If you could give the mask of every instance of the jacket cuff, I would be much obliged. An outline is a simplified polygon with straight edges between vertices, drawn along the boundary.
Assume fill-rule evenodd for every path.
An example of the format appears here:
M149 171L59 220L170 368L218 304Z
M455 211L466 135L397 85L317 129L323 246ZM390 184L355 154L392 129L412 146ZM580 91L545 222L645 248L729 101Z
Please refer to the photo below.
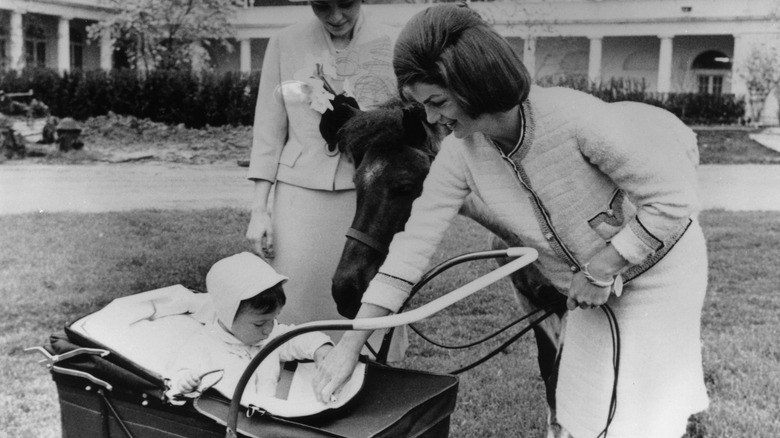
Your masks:
M611 239L611 243L621 256L627 260L630 264L639 264L652 254L663 247L663 242L657 239L644 228L638 220L633 219L629 224Z
M264 180L269 181L273 184L276 180L276 176L278 168L278 165L270 163L270 162L264 165L259 164L253 165L250 161L250 166L247 174L247 178L251 180Z
M393 312L397 312L401 308L411 292L412 284L402 279L384 274L380 272L371 281L368 288L364 294L362 299L362 303L373 304L387 309Z
M311 332L301 336L307 336L306 342L309 347L310 351L307 352L307 357L313 360L315 351L324 345L328 344L330 345L334 345L334 343L330 337L324 333L320 332Z

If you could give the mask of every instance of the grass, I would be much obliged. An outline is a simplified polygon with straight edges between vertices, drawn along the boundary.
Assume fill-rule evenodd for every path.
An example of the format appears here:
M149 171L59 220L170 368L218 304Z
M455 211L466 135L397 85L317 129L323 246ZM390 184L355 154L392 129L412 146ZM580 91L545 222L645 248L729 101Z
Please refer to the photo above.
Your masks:
M149 211L93 214L31 214L0 217L0 330L0 377L4 385L0 399L0 437L59 437L59 411L56 389L47 370L35 362L39 357L25 353L23 348L45 344L49 335L75 319L102 307L113 298L177 283L203 291L205 274L214 261L247 248L242 234L249 217L245 211L226 209L194 212ZM775 268L780 256L780 213L704 212L702 220L709 245L710 285L703 316L703 347L706 381L711 398L711 409L695 418L690 437L780 436L780 345L776 341L780 336L780 272ZM513 345L511 352L496 357L461 376L458 405L452 418L451 437L542 437L545 419L543 387L538 376L534 346L530 335ZM504 281L422 323L426 333L445 342L458 343L475 338L515 318L513 301ZM415 335L406 367L443 371L454 369L478 357L479 351L449 353L423 343ZM471 250L485 249L485 232L460 217L437 254L437 260ZM490 262L479 262L444 273L422 292L426 299L446 291L488 270Z
M777 152L758 143L749 138L749 134L761 131L759 130L733 129L696 129L700 154L700 163L705 164L780 164L780 152Z

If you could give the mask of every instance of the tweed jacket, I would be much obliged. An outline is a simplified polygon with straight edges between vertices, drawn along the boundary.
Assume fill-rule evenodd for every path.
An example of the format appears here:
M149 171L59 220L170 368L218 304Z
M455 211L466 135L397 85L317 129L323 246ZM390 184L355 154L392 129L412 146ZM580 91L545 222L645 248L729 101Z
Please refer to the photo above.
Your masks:
M396 235L390 247L390 253L362 300L394 311L403 303L411 287L421 276L449 224L470 193L485 204L489 218L507 230L512 245L520 244L535 248L540 252L536 264L543 276L563 293L567 293L573 275L600 250L610 243L630 264L621 274L625 282L646 271L666 254L685 231L698 211L697 177L698 153L695 134L673 115L659 108L632 102L606 103L590 95L570 89L533 87L521 110L524 126L523 139L513 151L506 155L484 135L477 133L460 140L450 136L445 139L426 179L422 195L415 202L405 231Z
M352 179L355 167L339 154L331 155L326 153L325 142L319 131L321 113L311 108L311 88L296 79L304 69L313 70L313 60L325 56L335 60L337 77L328 83L338 92L342 91L346 78L352 86L354 95L362 109L368 109L397 94L395 77L392 68L392 49L396 34L393 29L375 22L362 11L355 26L352 42L343 50L336 50L324 26L317 18L285 28L270 40L265 54L254 119L253 140L248 178L282 182L301 187L323 190L339 190L355 188Z

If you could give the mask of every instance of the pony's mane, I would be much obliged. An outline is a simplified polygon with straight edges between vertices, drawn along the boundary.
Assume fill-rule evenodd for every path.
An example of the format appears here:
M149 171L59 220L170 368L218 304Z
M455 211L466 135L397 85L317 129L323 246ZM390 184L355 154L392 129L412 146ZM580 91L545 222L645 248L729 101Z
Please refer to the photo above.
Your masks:
M358 163L369 147L394 148L404 144L425 149L435 149L438 145L440 138L435 134L435 130L426 126L424 111L419 105L394 98L371 110L360 112L347 121L339 131L339 149ZM404 125L404 113L420 120L426 129L419 129L412 135L416 138L409 138L409 131Z

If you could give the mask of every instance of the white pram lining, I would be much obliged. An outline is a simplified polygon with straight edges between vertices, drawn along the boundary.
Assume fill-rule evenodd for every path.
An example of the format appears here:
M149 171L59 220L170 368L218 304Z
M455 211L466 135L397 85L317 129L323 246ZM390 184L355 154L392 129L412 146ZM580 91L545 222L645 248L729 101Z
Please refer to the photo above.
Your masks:
M210 316L208 302L209 298L206 294L193 292L181 285L175 285L116 299L100 310L77 321L70 326L72 330L105 346L136 363L140 367L167 383L171 377L168 373L168 365L186 340L200 330ZM313 363L298 363L287 385L283 385L285 393L276 397L254 393L248 387L242 398L242 405L281 417L291 418L311 416L329 409L337 409L344 405L356 395L362 385L365 372L365 363L360 363L349 383L344 387L335 401L327 404L317 401L311 386L314 370ZM230 399L233 394L221 392L222 396ZM175 402L168 391L169 402Z

